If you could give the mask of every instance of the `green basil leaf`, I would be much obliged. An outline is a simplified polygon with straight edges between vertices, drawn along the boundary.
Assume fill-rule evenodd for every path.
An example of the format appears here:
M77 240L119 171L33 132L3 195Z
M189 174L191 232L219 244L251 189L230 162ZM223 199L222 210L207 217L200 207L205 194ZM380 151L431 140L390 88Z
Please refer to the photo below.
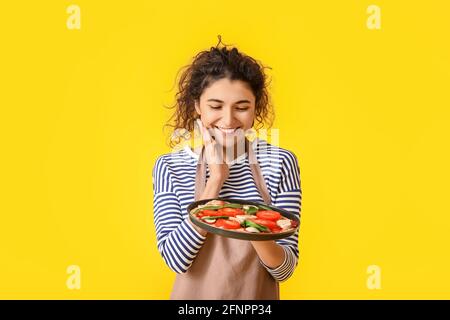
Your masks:
M249 207L249 208L245 210L246 212L246 214L251 215L255 215L258 211L258 207L252 206Z
M260 231L268 231L270 230L266 227L258 224L250 220L245 220L245 223L246 227L253 227L259 230Z
M202 219L229 219L229 216L204 216L202 217L200 218Z
M242 208L242 206L243 205L234 203L228 203L230 204L225 204L224 203L223 208Z

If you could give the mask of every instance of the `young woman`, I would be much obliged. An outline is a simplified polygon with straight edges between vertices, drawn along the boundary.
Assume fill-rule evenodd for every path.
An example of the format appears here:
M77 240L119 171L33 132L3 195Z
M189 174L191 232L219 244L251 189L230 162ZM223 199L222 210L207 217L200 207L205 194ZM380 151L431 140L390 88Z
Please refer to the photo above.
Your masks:
M284 239L272 241L247 241L228 238L209 233L190 222L186 208L193 201L220 197L240 199L275 205L300 215L301 205L301 192L299 168L297 158L292 152L257 138L250 142L245 135L253 127L255 120L260 124L267 122L271 113L264 67L257 61L234 48L220 47L220 40L218 45L196 55L193 61L181 75L174 116L176 129L200 130L203 141L202 146L193 150L187 145L183 149L159 156L153 169L154 211L158 249L167 265L177 274L170 299L279 299L279 282L289 279L298 263L298 233Z

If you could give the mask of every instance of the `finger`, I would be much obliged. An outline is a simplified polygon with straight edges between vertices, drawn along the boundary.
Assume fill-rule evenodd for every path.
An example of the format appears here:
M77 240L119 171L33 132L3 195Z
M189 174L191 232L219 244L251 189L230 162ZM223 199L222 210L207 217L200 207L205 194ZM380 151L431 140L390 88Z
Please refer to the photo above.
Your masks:
M208 130L203 124L200 119L197 119L197 123L198 123L200 127L202 132L203 139L207 145L214 141L211 136Z

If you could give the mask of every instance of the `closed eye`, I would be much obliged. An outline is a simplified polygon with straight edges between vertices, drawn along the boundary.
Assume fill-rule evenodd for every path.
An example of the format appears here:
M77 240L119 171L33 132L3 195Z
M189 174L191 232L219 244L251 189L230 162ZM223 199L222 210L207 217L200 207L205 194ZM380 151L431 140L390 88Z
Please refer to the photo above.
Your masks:
M211 108L215 110L218 110L222 108L222 106L217 106L207 105ZM241 108L236 108L236 110L241 111L246 111L250 108L248 107L239 107Z

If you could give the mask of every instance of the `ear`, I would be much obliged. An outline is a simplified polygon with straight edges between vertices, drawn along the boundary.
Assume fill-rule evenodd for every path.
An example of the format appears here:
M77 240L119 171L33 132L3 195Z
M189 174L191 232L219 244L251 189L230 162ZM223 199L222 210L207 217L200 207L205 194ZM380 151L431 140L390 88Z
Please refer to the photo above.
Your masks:
M195 100L194 103L195 101L195 109L198 115L201 115L201 113L199 104L199 100Z

